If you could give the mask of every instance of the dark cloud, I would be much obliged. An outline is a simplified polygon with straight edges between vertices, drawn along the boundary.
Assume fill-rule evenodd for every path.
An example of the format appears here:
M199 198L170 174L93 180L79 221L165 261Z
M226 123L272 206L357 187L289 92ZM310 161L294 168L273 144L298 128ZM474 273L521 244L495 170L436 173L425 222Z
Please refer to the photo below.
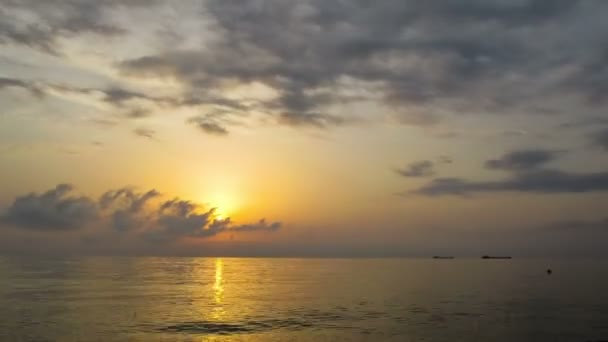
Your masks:
M533 149L529 150L521 150L510 152L504 155L499 159L489 160L485 162L485 167L489 169L501 169L513 171L522 171L537 168L555 159L560 153L560 151Z
M195 117L189 119L188 122L195 125L202 131L208 134L221 136L226 135L230 132L225 128L212 117L206 115Z
M149 117L153 114L150 111L142 108L132 108L123 113L125 118L132 119L140 119L148 117Z
M143 193L139 193L130 188L124 188L118 190L108 191L101 196L98 202L102 210L111 212L109 214L112 228L117 231L129 231L145 224L145 219L139 215L142 211L147 202L162 195L159 192L153 189Z
M161 229L152 231L148 236L157 239L172 239L183 236L200 237L213 236L225 229L224 220L213 220L215 209L212 208L202 212L197 212L198 206L192 202L176 199L164 202L160 207L158 221ZM204 227L207 229L200 229Z
M430 196L451 195L466 195L476 193L513 192L550 193L573 193L602 192L608 190L608 172L582 173L571 173L557 170L537 169L524 172L518 172L511 175L507 179L492 181L472 181L459 178L437 178L412 193Z
M458 131L448 130L450 131L441 132L436 135L437 138L446 139L453 139L461 137L463 134L462 132Z
M29 88L29 84L23 81L16 79L0 77L0 88L10 87L25 88Z
M27 229L42 230L68 230L79 229L97 217L97 206L95 202L86 197L80 197L68 196L73 188L70 184L60 184L54 189L41 194L31 193L21 197L17 197L11 206L7 209L6 214L1 217L2 221L11 225Z
M20 25L14 21L8 13L7 14L2 7L0 11L0 43L4 44L9 43L13 43L23 45L53 54L57 54L54 46L55 38L49 30L45 30L34 24L22 24Z
M119 121L102 118L95 118L87 121L90 122L90 123L103 128L109 128L117 126L120 123L118 122Z
M593 144L607 151L608 151L608 129L605 129L600 131L593 134L592 133L591 139Z
M123 188L118 190L112 190L104 193L98 201L101 208L106 209L114 205L128 208L129 211L136 212L142 209L146 202L151 199L162 195L154 189L152 189L145 193L139 193L131 188Z
M136 91L116 88L104 89L104 101L116 106L136 100L150 101L163 106L209 106L223 110L221 116L263 114L272 116L275 122L292 126L323 128L351 123L351 113L333 114L336 105L366 101L377 102L401 123L411 125L431 125L454 113L562 113L567 111L560 99L571 98L578 109L597 109L606 91L606 50L604 43L608 28L603 14L608 12L608 4L602 1L528 0L510 2L501 0L446 1L431 3L412 0L383 0L371 6L366 1L309 0L286 2L279 0L264 0L260 2L208 0L203 2L193 1L200 9L201 21L207 23L204 48L171 48L118 62L115 66L128 76L172 78L182 83L184 91L177 99L155 98ZM124 9L127 17L135 10L149 9L158 1L70 1L2 0L0 10L0 42L10 42L59 53L58 38L87 34L106 36L122 36L126 30L112 20L112 12ZM246 85L261 84L273 90L277 97L269 100L250 99L237 101L224 95L225 86L235 84ZM226 122L217 117L212 121L195 119L203 131L214 134L227 134ZM191 10L191 6L175 6L174 11ZM16 12L30 15L17 17Z
M608 49L604 45L601 50L580 65L576 73L573 74L570 79L566 79L566 86L572 88L582 90L588 102L593 105L604 105L607 103L608 93Z
M266 219L262 219L258 222L253 224L248 224L236 226L232 229L235 231L261 231L259 230L274 231L279 230L282 224L279 222L267 223Z
M37 82L47 88L47 93L52 94L49 90L61 93L72 94L82 94L92 96L99 94L103 95L101 100L118 108L124 107L130 100L140 100L147 101L154 104L162 106L171 104L175 102L173 99L151 96L141 93L118 87L98 88L82 87L44 82ZM141 108L136 107L131 110L144 112ZM138 114L133 114L132 117L139 117Z
M400 175L406 177L424 177L431 176L435 174L434 169L434 162L427 160L422 161L414 162L404 168L400 169L396 169L396 172Z
M526 136L528 133L524 130L505 130L501 132L501 135L505 137L513 138Z
M42 90L35 84L31 82L13 78L0 77L0 89L12 87L13 88L20 88L26 90L32 94L38 97L42 96L44 94Z
M264 219L252 224L236 224L230 218L219 219L215 213L216 208L207 208L190 201L177 198L162 201L162 194L153 189L145 192L139 192L132 188L124 188L105 192L97 201L85 196L77 197L69 195L74 187L61 183L54 189L39 195L34 193L17 198L1 218L3 222L17 228L30 229L43 231L74 230L92 227L97 229L110 228L114 233L127 234L157 242L171 242L185 237L198 238L210 237L223 233L239 233L261 231L277 231L281 226L280 222L269 223Z
M25 80L21 79L0 77L0 89L10 87L22 88L38 95L48 95L52 94L51 90L60 93L72 93L90 95L94 95L100 92L103 96L103 101L113 105L119 106L130 100L137 99L146 100L160 105L175 102L173 99L158 97L154 97L122 88L118 87L111 87L103 89L80 87L39 81L35 82L31 80Z
M598 126L608 126L608 118L602 117L592 117L590 118L586 118L578 120L570 121L559 124L557 127L562 129L581 128L594 128Z
M285 112L280 114L279 119L280 123L292 126L309 126L313 127L322 128L330 126L336 126L342 124L345 120L335 116L317 113L303 113Z
M147 99L151 99L150 97L145 95L141 93L131 91L120 88L114 87L115 88L110 88L103 91L105 98L104 100L111 103L121 103L128 100L140 98Z
M604 232L608 233L608 218L605 218L597 220L568 220L553 222L540 228L543 230L553 232Z
M156 132L154 130L145 128L136 128L133 132L135 135L146 138L154 140L156 136Z
M248 109L275 115L280 123L322 127L349 121L328 121L328 106L346 101L339 91L361 88L380 94L383 102L408 124L425 124L436 121L442 112L518 112L522 110L533 112L552 105L551 99L568 92L586 97L597 91L576 83L589 75L568 75L562 80L555 80L558 71L573 65L582 69L603 54L600 44L591 39L583 41L577 38L583 33L608 33L608 28L596 13L608 10L608 6L602 2L554 1L453 1L423 4L418 1L387 0L370 5L362 1L347 2L312 0L290 3L270 0L260 3L211 0L204 5L217 39L205 50L173 51L124 61L118 67L129 75L172 77L184 83L193 91L216 89L225 82L262 83L278 92L278 99ZM543 111L561 109L556 102L554 106ZM573 86L564 88L563 81ZM416 120L411 120L412 113L416 113ZM367 99L364 95L353 100Z
M156 1L133 0L129 1L101 0L97 1L83 0L70 1L56 0L39 1L35 0L1 0L0 5L0 44L10 43L24 45L48 53L56 55L62 54L58 45L58 38L69 38L88 33L108 37L119 36L125 34L127 30L113 22L109 12L114 9L140 7L153 5Z
M440 163L447 164L452 164L454 161L451 157L443 155L441 156L439 156L438 160Z
M142 93L133 91L118 87L100 88L92 88L82 87L39 81L24 80L13 78L0 78L0 89L11 87L25 89L37 97L50 96L56 96L57 93L70 95L74 94L90 96L93 101L97 95L101 94L101 100L113 107L112 111L120 113L120 117L130 119L139 119L148 117L152 115L152 110L143 107L142 102L150 105L154 108L172 106L170 107L182 106L181 102L185 100L169 98L149 96ZM113 126L119 124L119 120L97 119L94 122L102 126ZM140 103L132 103L133 100L138 100Z
M172 240L182 237L207 237L216 235L223 232L243 232L266 231L277 231L281 226L281 222L268 223L263 219L256 223L252 224L237 225L233 224L230 218L222 219L215 218L215 208L208 209L207 211L201 211L199 206L191 202L178 199L175 199L164 202L160 207L158 220L160 229L150 231L146 233L146 237L158 241Z

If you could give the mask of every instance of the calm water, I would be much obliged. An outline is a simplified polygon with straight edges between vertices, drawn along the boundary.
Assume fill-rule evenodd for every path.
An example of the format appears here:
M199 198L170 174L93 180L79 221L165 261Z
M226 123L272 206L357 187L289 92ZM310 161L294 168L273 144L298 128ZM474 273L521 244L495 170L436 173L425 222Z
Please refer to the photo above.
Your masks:
M495 260L349 259L124 258L31 259L0 257L0 341L337 341L573 341L608 340L608 263L604 261ZM555 270L551 276L544 273L548 266Z

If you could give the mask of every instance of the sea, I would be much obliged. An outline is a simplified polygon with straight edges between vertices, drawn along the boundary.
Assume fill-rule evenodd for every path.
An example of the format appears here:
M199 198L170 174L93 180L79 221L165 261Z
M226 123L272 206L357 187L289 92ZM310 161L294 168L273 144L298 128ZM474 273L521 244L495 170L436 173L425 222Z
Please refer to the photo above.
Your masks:
M0 257L0 341L436 341L507 341L511 342L608 341L608 259L522 259L498 260L466 259L440 260L417 258L373 259L211 258L86 257L70 258L16 257Z

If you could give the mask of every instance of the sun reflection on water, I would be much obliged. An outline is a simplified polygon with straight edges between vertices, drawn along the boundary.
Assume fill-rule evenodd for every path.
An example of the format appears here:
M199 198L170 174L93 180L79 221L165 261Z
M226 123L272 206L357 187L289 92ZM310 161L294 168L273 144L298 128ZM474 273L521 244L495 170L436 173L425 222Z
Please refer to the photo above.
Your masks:
M217 304L221 304L223 297L224 288L223 287L223 262L221 258L217 258L215 262L215 281L213 286L215 303Z
M220 257L215 260L215 280L213 286L213 291L215 306L212 311L211 317L216 320L222 320L225 313L222 303L224 293L224 289L223 282L224 282L223 275L223 261Z

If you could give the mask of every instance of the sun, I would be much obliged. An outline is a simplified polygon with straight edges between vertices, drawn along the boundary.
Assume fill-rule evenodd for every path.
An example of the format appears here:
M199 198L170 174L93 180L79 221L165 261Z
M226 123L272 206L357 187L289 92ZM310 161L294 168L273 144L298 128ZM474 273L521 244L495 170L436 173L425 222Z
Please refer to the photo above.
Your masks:
M215 218L222 220L227 218L234 214L238 206L238 201L236 196L232 194L225 192L219 192L217 193L211 194L208 198L207 202L210 207L215 208Z

